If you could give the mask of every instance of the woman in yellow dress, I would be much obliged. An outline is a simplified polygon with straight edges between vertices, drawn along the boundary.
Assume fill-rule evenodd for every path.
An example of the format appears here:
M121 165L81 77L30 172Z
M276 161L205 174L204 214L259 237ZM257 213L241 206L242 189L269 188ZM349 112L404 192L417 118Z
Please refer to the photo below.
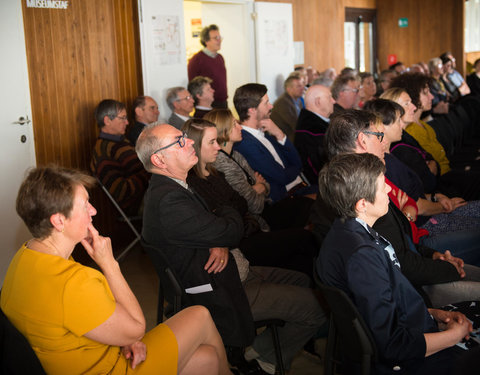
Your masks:
M77 171L55 167L33 168L21 185L17 199L17 211L33 235L33 239L25 243L15 255L6 274L0 301L0 305L6 316L27 339L36 353L45 371L49 374L230 374L222 341L207 310L199 305L182 311L145 334L145 318L138 302L125 280L113 255L110 238L100 236L91 222L96 210L90 203L86 187L92 186L94 179ZM71 256L75 246L80 242L102 272L76 263Z

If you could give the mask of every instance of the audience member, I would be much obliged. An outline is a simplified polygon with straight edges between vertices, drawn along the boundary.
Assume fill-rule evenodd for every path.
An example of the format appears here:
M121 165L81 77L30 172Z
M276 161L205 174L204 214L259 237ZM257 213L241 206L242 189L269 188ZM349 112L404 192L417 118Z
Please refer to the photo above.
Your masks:
M194 99L187 89L183 87L172 87L167 92L166 100L169 107L172 111L170 118L168 119L168 123L178 129L179 129L183 126L184 122L190 118L190 114L193 110L194 103Z
M304 92L305 86L300 78L294 75L290 75L284 82L284 92L274 103L270 118L287 136L291 140L293 140L295 132L295 128L298 117L301 110L304 106L302 103L301 98Z
M261 174L270 183L270 198L275 202L285 198L289 195L304 195L313 194L316 190L316 186L307 186L301 177L301 160L295 148L285 135L270 118L271 106L267 93L266 85L251 83L242 86L237 89L234 96L234 104L240 119L242 127L242 141L235 144L234 149L243 155L253 169Z
M459 164L452 169L450 162L443 147L438 141L434 129L428 124L420 119L424 111L430 110L432 103L432 96L429 89L429 77L416 73L409 73L395 78L392 82L392 87L404 88L412 100L412 104L417 108L413 115L413 120L405 129L425 150L431 154L437 163L439 168L438 173L440 180L441 191L451 196L460 196L467 200L478 200L480 197L479 181L480 175L474 168L466 170L465 165Z
M331 91L332 95L336 102L334 105L334 114L339 113L346 109L354 108L358 105L359 95L358 97L359 87L359 83L356 77L349 75L341 75L336 78L331 87Z
M227 83L225 63L222 55L217 52L220 50L223 38L220 34L219 29L217 25L212 24L202 29L200 36L200 42L204 48L193 56L188 63L188 76L189 82L197 76L204 76L210 78L212 81L211 85L214 90L214 101L211 105L215 108L227 108Z
M449 109L448 102L448 94L446 90L443 82L441 79L443 72L443 65L441 59L437 58L434 58L429 61L428 66L429 64L430 75L432 78L428 85L431 93L433 97L431 105L433 113L440 114L444 114L448 113Z
M337 76L336 72L334 68L329 68L319 74L317 78L313 80L312 85L322 85L326 87L331 87L334 81Z
M456 358L464 351L454 347L456 343L468 338L473 329L471 322L461 313L427 308L420 296L401 272L403 265L399 264L395 247L371 227L388 211L388 194L390 187L385 183L383 163L375 156L368 154L348 154L335 157L322 171L320 177L320 194L337 214L337 218L323 243L317 263L319 276L324 283L339 288L349 295L373 335L379 355L378 361L373 364L375 373L390 374L400 370L406 373L425 374L454 374Z
M133 102L132 111L134 115L135 122L130 128L127 137L134 146L138 137L141 132L145 126L151 123L157 122L160 113L156 101L152 97L148 96L137 96Z
M470 89L472 94L475 95L480 96L480 58L476 60L475 61L473 65L474 69L474 70L467 78L468 85Z
M420 244L414 244L414 235L411 224L394 202L390 201L388 212L375 223L374 228L391 243L396 250L402 272L424 298L435 306L466 300L478 299L478 294L480 278L480 268L469 265L464 265L463 260L452 256L449 252L443 253ZM327 130L326 143L330 159L339 154L354 153L370 153L384 160L384 143L383 145L384 127L382 123L378 123L374 115L365 111L349 110L333 118ZM335 216L326 202L319 197L314 204L312 211L313 232L317 239L320 247L331 226ZM395 185L386 179L387 184L398 190ZM425 295L424 288L429 295Z
M92 224L92 218L97 212L89 202L87 188L93 185L93 178L75 171L57 167L44 167L31 170L20 187L16 205L17 212L24 221L33 237L18 250L7 271L1 294L1 308L8 318L27 339L47 374L86 373L184 374L231 374L222 340L207 310L200 306L190 307L180 312L145 334L145 318L138 302L123 276L118 263L114 258L110 239L99 234ZM76 263L71 255L75 247L79 242L101 271Z
M359 89L359 101L358 105L361 109L364 103L369 100L372 100L375 96L376 90L376 86L374 78L372 73L367 72L359 73L360 84Z
M445 88L448 93L450 103L455 103L461 96L460 92L454 83L450 80L450 74L454 71L453 67L453 63L451 59L447 57L441 58L443 66L443 72L441 78L442 81L445 86Z
M205 119L210 121L216 125L218 132L217 140L221 148L214 166L225 175L227 181L247 202L249 210L256 215L261 214L272 230L279 230L289 228L302 228L306 226L309 218L312 200L303 196L287 197L277 202L273 202L269 197L270 191L270 184L264 179L262 175L252 169L244 157L238 152L233 149L233 145L242 140L242 128L229 109L215 109L206 115Z
M389 70L394 71L397 76L402 74L407 71L406 67L405 66L402 62L397 62L389 66Z
M184 288L205 288L205 293L187 293L181 302L187 305L202 304L208 308L226 346L242 347L253 345L249 355L257 358L257 362L269 373L274 374L276 361L269 328L254 338L253 320L276 318L284 320L286 325L278 329L283 356L287 369L298 350L310 339L325 321L325 317L315 296L309 285L308 277L302 273L274 268L248 267L244 259L238 255L236 260L227 248L236 246L245 232L241 217L233 208L222 206L211 212L205 202L187 186L186 180L188 172L198 161L192 142L185 134L169 125L157 125L146 128L138 139L136 148L145 168L153 174L147 191L142 234L146 242L162 250L173 269L177 273Z
M246 200L237 193L227 182L223 173L215 169L214 164L221 149L217 142L217 130L214 123L203 119L193 119L186 122L182 129L194 142L193 146L199 161L189 172L187 182L190 187L205 200L212 212L222 206L230 206L239 212L243 219L244 227L244 235L238 246L252 266L266 266L279 267L299 271L312 276L313 259L317 252L312 233L302 228L296 228L271 231L267 223L261 216L261 212L253 212L249 210Z
M326 153L324 147L324 137L330 120L330 116L333 112L333 107L335 102L330 91L327 87L319 85L313 85L307 91L305 98L306 108L302 109L297 122L297 126L294 144L302 160L303 170L306 177L311 184L316 184L318 179L318 173L322 167L326 160Z
M129 215L136 215L141 209L144 194L148 184L149 176L138 159L132 144L124 138L125 131L128 121L124 104L111 99L101 101L95 111L95 116L100 132L94 147L90 166L93 173L107 189L122 209Z
M390 70L384 70L380 73L379 82L379 86L377 92L375 96L379 97L382 93L390 87L390 83L392 79L396 76L395 72L394 72Z
M449 70L447 74L449 79L458 89L461 95L464 96L469 94L470 90L463 77L459 72L455 70L456 66L456 60L454 56L448 51L443 53L440 57L443 61L447 57L452 63L452 70Z
M209 77L197 76L190 81L187 88L189 92L192 96L194 100L195 107L194 118L202 118L207 113L212 110L212 104L214 100L214 91L211 86L212 81Z

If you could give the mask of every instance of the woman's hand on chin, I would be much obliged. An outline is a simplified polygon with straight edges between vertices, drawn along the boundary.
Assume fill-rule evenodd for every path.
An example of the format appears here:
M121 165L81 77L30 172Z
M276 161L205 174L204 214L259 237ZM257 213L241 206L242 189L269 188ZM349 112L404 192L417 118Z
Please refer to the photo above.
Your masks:
M102 269L115 262L112 249L111 242L110 238L101 236L95 228L91 222L88 227L88 236L80 242L81 243L89 255L95 262Z

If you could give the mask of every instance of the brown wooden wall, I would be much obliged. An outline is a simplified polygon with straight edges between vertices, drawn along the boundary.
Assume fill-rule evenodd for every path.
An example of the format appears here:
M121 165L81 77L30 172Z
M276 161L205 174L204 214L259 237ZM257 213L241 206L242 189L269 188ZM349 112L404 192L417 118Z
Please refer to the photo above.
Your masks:
M53 162L64 166L84 169L88 167L91 152L97 133L93 112L99 101L106 98L112 98L128 103L142 90L141 67L138 37L136 0L84 0L69 2L68 10L27 8L22 0L23 7L27 55L30 84L37 164L42 165Z
M378 55L381 69L387 68L387 54L396 54L398 59L408 65L421 61L427 62L433 57L438 56L449 49L457 59L457 69L463 74L465 61L463 52L464 46L464 0L403 0L399 1L385 0L377 0ZM398 19L402 17L408 18L409 24L407 28L398 28Z
M387 68L387 54L396 54L399 60L409 65L421 60L426 61L450 49L457 59L457 68L460 72L464 71L465 58L463 54L464 38L463 34L464 24L464 0L305 0L261 0L264 1L292 3L294 35L294 41L304 41L305 61L306 66L311 65L320 71L332 66L338 70L344 67L344 44L343 27L345 16L345 7L377 9L377 51L381 69ZM403 29L398 28L398 20L402 17L408 17L410 27Z
M22 0L23 9L35 145L37 166L54 163L62 166L88 170L92 150L98 131L94 118L94 108L103 99L110 98L125 102L129 107L135 96L143 92L142 83L137 4L136 0L83 0L79 1L69 1L68 10L27 8ZM99 212L93 221L102 234L111 236L116 227L115 218L119 215L98 187L91 194L91 200ZM84 260L80 251L80 261Z

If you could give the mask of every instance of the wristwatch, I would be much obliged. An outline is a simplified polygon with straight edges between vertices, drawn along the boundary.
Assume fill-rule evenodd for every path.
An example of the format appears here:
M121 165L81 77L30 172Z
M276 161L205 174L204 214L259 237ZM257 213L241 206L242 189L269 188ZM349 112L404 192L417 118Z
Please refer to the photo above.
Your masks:
M436 193L432 193L431 196L431 201L434 202L438 202L437 198L436 197Z

